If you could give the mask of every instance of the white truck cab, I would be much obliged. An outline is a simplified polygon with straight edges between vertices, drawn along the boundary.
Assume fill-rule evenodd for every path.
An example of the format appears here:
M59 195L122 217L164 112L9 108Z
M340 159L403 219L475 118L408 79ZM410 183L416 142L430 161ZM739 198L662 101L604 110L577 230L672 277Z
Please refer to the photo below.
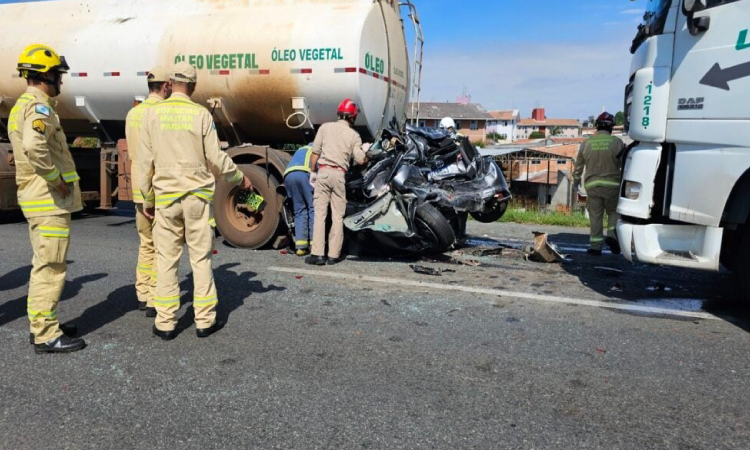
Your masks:
M630 137L635 141L626 154L618 211L621 215L617 233L626 258L648 263L714 271L719 271L722 264L739 275L744 289L744 296L750 298L750 136L750 0L649 0L648 8L631 49L633 57L625 98L626 120Z

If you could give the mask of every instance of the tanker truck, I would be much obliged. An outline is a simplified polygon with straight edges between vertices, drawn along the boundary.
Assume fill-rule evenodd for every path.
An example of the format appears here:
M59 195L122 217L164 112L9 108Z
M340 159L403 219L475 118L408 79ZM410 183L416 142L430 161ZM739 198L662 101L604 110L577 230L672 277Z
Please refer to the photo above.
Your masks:
M650 0L644 22L639 28L631 49L633 56L625 98L626 116L630 136L635 142L627 154L618 208L621 218L618 228L620 242L626 258L647 263L718 272L722 265L735 273L739 281L738 298L750 299L750 133L750 107L746 100L750 94L750 41L747 18L750 14L750 0Z
M355 125L365 140L374 139L390 121L405 122L412 81L401 7L408 7L413 24L418 27L415 6L393 0L53 0L33 1L11 0L0 5L0 199L0 210L16 208L11 149L7 141L7 119L11 108L27 86L14 70L21 50L31 43L44 43L64 54L71 67L56 108L68 138L97 137L100 148L74 151L82 181L85 201L100 199L101 206L109 206L112 191L122 200L132 200L133 181L129 176L124 121L129 110L147 96L146 79L149 68L159 65L167 67L184 60L197 68L199 79L193 100L210 108L227 152L249 178L266 202L263 209L251 211L238 202L238 192L219 182L215 197L215 217L220 233L234 246L253 248L265 246L282 232L283 173L291 156L282 150L292 144L306 144L312 140L317 126L336 119L336 107L344 97L353 99L362 109Z

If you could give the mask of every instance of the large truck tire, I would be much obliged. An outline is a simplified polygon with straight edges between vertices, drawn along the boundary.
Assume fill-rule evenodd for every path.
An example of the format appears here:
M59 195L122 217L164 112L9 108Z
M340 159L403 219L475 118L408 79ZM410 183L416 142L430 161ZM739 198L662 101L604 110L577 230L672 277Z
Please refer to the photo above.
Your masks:
M238 248L258 249L267 245L276 235L280 222L280 198L277 193L279 182L261 167L253 165L238 165L239 169L251 180L255 191L265 199L264 204L259 212L251 212L237 203L240 190L238 186L231 187L226 183L220 182L217 187L215 195L215 218L218 230L228 243Z
M440 211L431 204L425 203L417 208L415 220L417 228L422 238L431 244L430 253L443 253L447 251L456 244L457 240L456 235L450 223Z

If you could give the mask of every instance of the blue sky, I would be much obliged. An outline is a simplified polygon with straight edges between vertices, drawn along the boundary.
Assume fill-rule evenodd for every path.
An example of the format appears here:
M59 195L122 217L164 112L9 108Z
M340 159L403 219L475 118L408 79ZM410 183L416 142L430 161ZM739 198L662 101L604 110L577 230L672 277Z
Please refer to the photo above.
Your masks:
M520 109L522 117L529 117L534 106L545 106L549 117L582 119L599 113L604 107L614 112L622 108L624 88L630 61L629 47L638 23L649 0L571 0L412 0L418 7L426 39L422 101L454 101L465 88L475 101L490 109ZM19 0L0 0L1 4Z
M622 109L624 87L627 81L630 58L629 47L648 1L608 0L460 0L413 0L419 10L426 41L422 101L452 101L466 89L474 101L490 109L520 109L522 117L530 117L531 109L538 105L546 107L548 117L583 118L600 113L603 107L613 111Z

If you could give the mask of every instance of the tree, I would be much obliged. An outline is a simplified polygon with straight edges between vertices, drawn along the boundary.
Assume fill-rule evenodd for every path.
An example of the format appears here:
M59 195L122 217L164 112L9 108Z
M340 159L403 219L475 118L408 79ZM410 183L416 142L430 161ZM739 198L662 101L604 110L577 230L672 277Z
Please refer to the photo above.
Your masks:
M550 132L551 136L557 136L562 134L562 128L559 126L554 126L551 130Z
M625 120L625 116L624 112L620 111L616 113L615 118L615 124L618 126L624 125Z
M532 132L529 136L529 139L535 140L533 139L542 139L546 138L546 136L543 132L539 131L534 131L536 132Z

